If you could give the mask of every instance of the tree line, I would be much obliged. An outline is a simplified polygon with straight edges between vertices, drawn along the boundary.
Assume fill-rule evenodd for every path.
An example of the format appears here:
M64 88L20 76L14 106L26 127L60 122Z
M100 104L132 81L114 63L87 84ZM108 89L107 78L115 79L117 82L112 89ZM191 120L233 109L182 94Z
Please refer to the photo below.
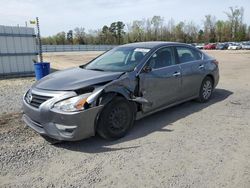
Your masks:
M121 44L134 42L151 41L174 41L188 43L201 43L216 42L239 41L246 41L250 40L250 27L244 21L244 8L233 7L229 7L229 11L225 12L228 20L217 20L215 16L210 15L206 15L203 20L203 26L201 27L193 22L185 22L181 21L176 24L173 18L167 21L161 16L154 16L148 19L136 20L131 23L125 24L121 21L111 23L110 26L104 25L101 29L85 31L85 27L78 27L73 30L69 30L68 32L60 32L56 35L42 38L42 44L60 45L73 44Z

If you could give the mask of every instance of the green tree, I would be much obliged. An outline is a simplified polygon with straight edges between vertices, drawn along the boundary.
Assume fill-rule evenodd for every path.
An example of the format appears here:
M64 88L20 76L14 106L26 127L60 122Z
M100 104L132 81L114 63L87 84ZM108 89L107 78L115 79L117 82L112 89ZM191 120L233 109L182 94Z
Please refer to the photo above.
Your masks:
M239 41L243 41L247 39L247 25L245 24L241 24L239 27L236 37L236 40Z
M77 44L85 44L86 42L85 41L86 37L85 28L83 27L78 28L80 27L78 27L74 29L75 33L75 40Z
M181 21L182 22L179 22L176 26L174 31L175 35L175 38L177 42L185 42L185 33L184 31L185 23Z
M109 26L109 31L113 37L113 43L116 43L121 44L122 39L124 34L125 34L124 30L125 24L123 22L119 21L111 23L110 28Z
M152 33L151 19L147 19L146 21L145 28L146 35L145 36L145 41L149 41L153 40Z
M50 36L48 37L43 37L41 40L43 45L56 45L56 42L54 36Z
M133 21L131 29L131 37L133 38L133 42L139 42L144 40L144 36L143 38L144 32L143 25L143 21L139 20L134 20L136 21Z
M204 42L204 32L201 28L198 33L197 41L196 42L200 43Z
M229 12L225 12L226 16L227 15L229 23L230 23L231 33L231 39L234 40L240 40L241 36L240 38L239 35L242 35L242 30L239 29L243 29L243 23L244 9L242 6L241 8L235 7L229 7Z
M112 39L112 43L115 44L117 40L117 24L118 23L115 22L111 23L111 24L109 28L109 32L111 33Z
M66 36L65 32L60 32L56 34L55 38L56 44L61 45L67 44L66 43L66 39L65 34Z
M159 40L159 38L163 38L161 36L161 30L163 23L164 19L162 17L158 16L153 16L152 20L151 18L151 23L153 27L154 33L154 40Z
M194 22L190 22L186 24L184 29L185 33L185 42L190 43L194 43L197 39L198 30L198 26L196 26Z
M73 31L71 30L69 30L67 34L67 40L68 44L73 44Z
M117 32L118 44L121 44L122 39L124 34L125 34L124 30L125 24L123 22L119 21L117 22L116 23L116 28Z
M216 41L219 42L223 41L222 40L223 33L223 29L225 25L224 21L220 20L218 20L215 25L216 35L216 39L217 37Z
M227 20L219 20L217 21L215 17L211 15L206 15L203 21L203 26L201 27L192 22L186 22L180 21L177 25L172 18L166 22L164 22L164 18L160 16L154 16L150 18L138 20L126 24L127 28L125 30L125 24L121 21L111 23L110 26L105 25L101 28L96 30L90 30L86 33L84 27L77 27L74 31L70 30L66 35L65 32L61 32L55 35L42 38L42 43L45 44L112 44L119 44L133 42L149 41L156 40L175 41L192 43L195 42L217 42L250 40L250 28L247 24L243 23L244 9L242 8L234 8L230 7L229 12L225 12L228 18Z
M109 27L105 25L104 25L102 29L102 34L103 42L102 40L103 44L109 44Z
M206 15L205 17L204 24L204 32L205 42L215 42L216 40L216 36L215 29L216 31L215 27L216 29L215 22L216 24L216 19L215 17L210 15Z

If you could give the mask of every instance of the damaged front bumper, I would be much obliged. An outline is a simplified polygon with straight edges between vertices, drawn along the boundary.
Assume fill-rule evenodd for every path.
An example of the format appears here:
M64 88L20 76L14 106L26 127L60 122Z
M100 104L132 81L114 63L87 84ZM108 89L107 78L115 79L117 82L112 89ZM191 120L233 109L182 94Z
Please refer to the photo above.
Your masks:
M49 95L51 97L44 102L38 107L28 103L24 96L23 101L23 110L24 112L23 119L26 124L41 135L45 135L52 138L59 140L75 141L90 137L95 135L95 126L97 117L100 111L103 107L102 105L89 108L85 110L74 112L63 112L53 109L53 106L56 102L69 97L72 97L76 94L73 92L53 92L43 91L35 89L31 91L34 95L39 96Z

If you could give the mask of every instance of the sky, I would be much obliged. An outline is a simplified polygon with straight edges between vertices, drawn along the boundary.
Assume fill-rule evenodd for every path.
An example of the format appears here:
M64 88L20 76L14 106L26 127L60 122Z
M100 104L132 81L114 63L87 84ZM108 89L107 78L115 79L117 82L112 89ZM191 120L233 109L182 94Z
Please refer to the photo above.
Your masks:
M103 25L109 25L115 21L122 21L125 23L130 23L134 20L140 20L144 18L150 18L156 15L163 17L166 22L172 18L177 22L182 21L190 22L192 21L201 26L205 16L209 14L213 15L218 19L227 19L225 12L229 10L229 7L242 7L245 9L244 16L244 22L250 25L250 0L168 0L0 0L0 25L8 25L15 26L17 25L24 26L25 22L40 17L41 35L46 36L53 35L62 31L68 32L67 31L76 27L84 27L87 31L93 29L99 29L103 27Z

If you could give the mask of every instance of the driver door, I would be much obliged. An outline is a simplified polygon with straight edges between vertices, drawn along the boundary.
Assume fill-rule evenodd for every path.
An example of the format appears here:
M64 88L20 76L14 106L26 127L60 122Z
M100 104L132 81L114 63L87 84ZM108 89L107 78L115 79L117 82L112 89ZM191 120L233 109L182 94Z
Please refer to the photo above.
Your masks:
M154 53L146 64L143 70L139 76L140 78L140 92L145 99L150 103L146 104L143 104L143 112L149 112L155 110L164 106L169 105L175 102L179 99L181 84L181 71L180 67L176 62L173 47L165 47L158 50Z

